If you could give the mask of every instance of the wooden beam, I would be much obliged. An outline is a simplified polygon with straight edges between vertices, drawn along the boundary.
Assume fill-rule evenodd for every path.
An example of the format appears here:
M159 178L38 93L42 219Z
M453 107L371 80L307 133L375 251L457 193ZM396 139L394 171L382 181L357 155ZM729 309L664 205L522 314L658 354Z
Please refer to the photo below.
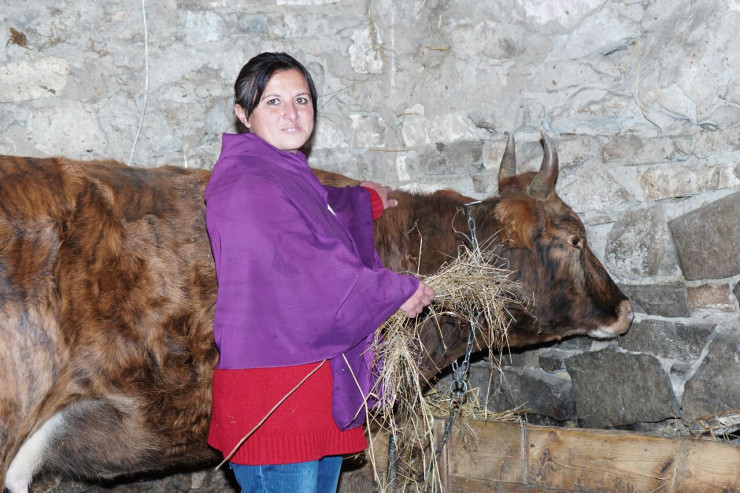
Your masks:
M629 491L675 493L730 491L740 491L740 447L728 443L699 440L691 437L661 437L623 431L540 427L522 424L467 420L464 425L456 425L449 441L447 455L446 492L477 490L536 493L541 491L554 492L622 492Z

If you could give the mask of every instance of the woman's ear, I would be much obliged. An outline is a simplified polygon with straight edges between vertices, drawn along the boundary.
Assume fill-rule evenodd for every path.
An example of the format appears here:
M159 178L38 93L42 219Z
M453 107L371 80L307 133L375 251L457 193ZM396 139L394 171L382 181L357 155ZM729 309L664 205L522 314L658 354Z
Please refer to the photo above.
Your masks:
M234 110L236 115L239 120L247 129L251 128L251 125L246 114L246 110L239 104L235 104Z

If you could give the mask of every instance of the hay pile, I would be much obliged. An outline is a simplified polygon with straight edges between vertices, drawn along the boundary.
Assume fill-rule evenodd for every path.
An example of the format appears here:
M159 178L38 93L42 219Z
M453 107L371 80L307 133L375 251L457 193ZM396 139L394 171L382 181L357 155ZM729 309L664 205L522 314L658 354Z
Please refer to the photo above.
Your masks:
M502 352L507 348L507 331L512 319L507 307L514 305L527 308L530 303L520 284L511 280L511 271L506 268L505 261L491 253L484 246L475 252L463 247L457 258L452 259L432 276L418 276L435 291L435 298L430 305L428 315L410 321L400 310L377 331L374 347L376 358L380 363L380 375L373 394L381 401L369 418L368 433L372 452L373 429L382 428L390 432L397 446L399 460L396 490L418 489L424 483L423 490L436 481L437 473L435 454L429 444L433 442L432 425L434 416L446 418L452 406L459 406L459 417L492 418L487 406L489 389L485 389L485 396L481 397L481 389L470 389L461 401L454 399L450 392L442 393L431 388L431 383L423 380L417 361L419 334L421 327L431 323L441 330L437 320L444 315L456 317L467 327L474 318L479 336L483 336L489 351L489 363L498 366ZM511 415L499 415L495 419L511 419ZM371 455L370 459L375 469L375 458Z

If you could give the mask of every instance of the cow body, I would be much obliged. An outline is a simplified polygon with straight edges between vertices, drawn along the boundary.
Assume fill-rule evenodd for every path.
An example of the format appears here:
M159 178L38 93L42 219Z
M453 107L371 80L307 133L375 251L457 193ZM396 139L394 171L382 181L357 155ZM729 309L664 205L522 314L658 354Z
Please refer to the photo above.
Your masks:
M12 493L26 492L34 473L47 469L82 478L108 478L213 462L217 458L206 442L210 403L210 381L218 357L211 335L217 284L204 223L203 195L209 172L171 167L141 170L112 162L79 163L67 160L0 157L0 337L0 476ZM519 176L512 171L513 139L504 157L500 179L501 196L484 201L473 209L481 242L500 234L501 241L491 243L536 300L533 311L511 310L518 316L507 338L511 347L543 342L574 334L612 337L627 330L632 317L629 303L588 249L581 221L554 193L553 154L547 142L542 171ZM376 245L386 265L393 270L432 273L467 241L461 205L471 200L448 190L430 195L396 194L399 204L376 223ZM443 321L442 332L431 326L421 334L423 371L428 377L463 353L468 332L455 321ZM338 175L316 172L326 184L347 185L353 181Z
M0 348L0 460L4 471L15 457L5 482L10 491L23 491L29 468L34 469L40 455L44 466L85 477L111 477L123 473L152 470L213 459L205 441L210 405L209 382L218 356L211 339L216 284L209 244L203 221L203 193L209 173L170 167L149 170L130 168L113 162L84 164L54 159L36 160L5 157L0 162L0 245L1 332L4 343ZM38 445L27 438L37 436Z

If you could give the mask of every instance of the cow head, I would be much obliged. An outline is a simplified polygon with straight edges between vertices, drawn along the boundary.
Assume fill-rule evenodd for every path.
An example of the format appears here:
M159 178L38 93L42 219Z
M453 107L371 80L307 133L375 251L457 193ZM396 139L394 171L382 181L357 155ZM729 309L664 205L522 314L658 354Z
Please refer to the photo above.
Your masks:
M608 338L624 333L630 326L633 316L631 304L619 289L589 247L584 226L576 213L556 195L555 186L558 175L558 155L546 134L542 133L544 156L539 172L517 174L514 138L509 134L499 173L499 184L500 197L486 202L490 212L484 215L483 220L489 219L488 229L496 228L500 241L500 255L505 258L514 272L513 277L524 285L525 290L531 293L534 303L528 311L515 310L516 321L508 336L510 345L514 346L554 340L573 334L585 334L595 337Z

